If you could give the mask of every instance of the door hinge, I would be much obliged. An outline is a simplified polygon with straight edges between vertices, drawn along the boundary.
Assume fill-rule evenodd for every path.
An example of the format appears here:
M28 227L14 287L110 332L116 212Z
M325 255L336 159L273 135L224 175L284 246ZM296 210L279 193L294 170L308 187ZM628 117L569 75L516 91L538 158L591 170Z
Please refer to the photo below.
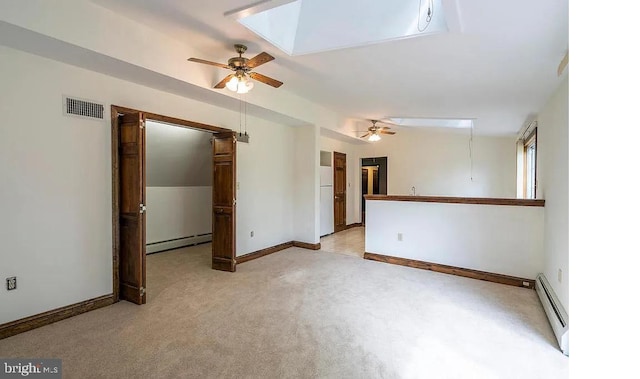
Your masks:
M141 214L145 212L146 210L146 206L144 204L140 204L139 207L140 207L139 209L139 213L141 213Z
M145 287L140 287L139 289L140 297L144 296L146 294L146 290Z
M236 206L237 201L234 197L233 202L233 206Z
M143 122L140 122L140 128L142 129L146 128L145 127L146 122L145 121L141 121Z
M237 138L235 134L233 136L233 143L235 144L237 142Z

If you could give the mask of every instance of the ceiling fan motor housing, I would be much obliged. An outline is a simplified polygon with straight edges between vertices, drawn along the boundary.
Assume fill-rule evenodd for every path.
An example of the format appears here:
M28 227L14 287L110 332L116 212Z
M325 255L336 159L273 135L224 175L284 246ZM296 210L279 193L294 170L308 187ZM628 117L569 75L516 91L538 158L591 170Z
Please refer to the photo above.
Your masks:
M248 59L243 57L233 57L228 60L228 66L235 70L245 68L247 63Z

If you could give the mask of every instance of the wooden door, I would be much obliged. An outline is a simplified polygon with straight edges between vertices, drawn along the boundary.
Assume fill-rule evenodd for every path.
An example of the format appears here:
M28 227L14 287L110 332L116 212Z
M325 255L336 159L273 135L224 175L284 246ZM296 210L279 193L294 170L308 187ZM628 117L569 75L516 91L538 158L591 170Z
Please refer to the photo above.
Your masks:
M362 183L361 187L362 191L361 204L361 209L362 216L361 218L363 227L365 225L365 221L366 203L364 196L368 194L369 189L368 188L368 169L364 167L360 170L362 170Z
M337 232L346 229L346 154L337 152L333 153L334 161L333 159L334 167L334 231Z
M236 266L236 253L235 249L236 219L235 215L236 203L236 135L232 132L214 134L212 146L213 152L213 192L212 269L235 272Z
M119 213L119 298L138 304L146 304L146 275L145 232L146 228L145 203L145 168L144 157L145 142L144 115L140 112L118 115Z

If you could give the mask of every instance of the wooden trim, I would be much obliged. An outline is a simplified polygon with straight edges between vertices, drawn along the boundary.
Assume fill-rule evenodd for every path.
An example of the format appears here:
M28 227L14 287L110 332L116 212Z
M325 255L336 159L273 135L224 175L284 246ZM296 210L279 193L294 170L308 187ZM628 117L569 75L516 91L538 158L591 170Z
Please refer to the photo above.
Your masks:
M236 263L238 264L253 260L274 253L294 246L293 240L288 242L266 248L244 255L240 256L236 258Z
M119 222L119 152L118 154L119 143L118 110L113 105L111 108L111 133L112 187L112 245L113 295L113 302L119 301L119 248L120 240L119 229L120 231Z
M169 123L185 127L209 131L216 133L230 132L234 133L233 130L182 119L170 117L116 105L111 105L111 117L112 129L111 133L112 143L111 149L112 159L112 233L113 289L113 303L118 302L120 293L119 284L119 263L120 259L119 255L120 251L119 246L120 242L119 229L120 231L119 208L119 171L118 148L118 114L142 112L147 120L152 120ZM231 271L235 271L235 261L220 261L211 263L215 266L222 270Z
M327 237L343 231L351 228L365 226L361 223L353 223L352 224L348 224L345 228L339 231L335 231L331 233L321 236L322 237Z
M523 195L526 196L526 191L529 183L527 181L528 162L527 151L528 148L531 143L536 143L535 152L535 159L533 191L533 198L535 199L537 195L537 178L538 156L537 128L536 126L528 135L524 140L523 145L523 161L524 165L523 174Z
M212 269L217 270L223 271L234 272L236 271L236 267L237 261L234 259L225 258L217 257L212 257Z
M332 155L333 155L332 167L333 169L333 192L334 198L333 202L334 218L334 232L339 232L345 230L347 227L346 223L347 191L348 182L347 177L347 157L346 153L334 151ZM344 162L344 174L345 180L344 187L344 192L340 193L338 192L336 183L338 182L337 177L337 163L336 165L339 156ZM336 203L341 199L344 204L344 225L338 224L336 217L341 217L342 215L337 216L337 208Z
M264 256L269 255L288 248L293 247L298 247L313 250L318 250L322 247L320 243L313 244L297 241L290 241L284 243L266 248L247 254L240 256L236 258L236 263L238 264L253 260Z
M321 248L321 244L319 243L315 243L315 244L298 241L293 241L293 246L307 249L314 250L318 250Z
M545 203L545 199L519 199L497 198L478 198L456 197L423 196L397 195L364 195L366 200L393 201L427 202L440 203L451 203L470 204L493 205L523 206L544 207Z
M0 339L5 338L34 329L71 317L110 305L114 303L114 294L106 295L84 301L21 319L0 325Z
M112 109L114 109L120 113L131 113L140 112L144 114L146 120L152 120L187 127L203 130L211 131L216 133L225 132L233 132L233 130L221 127L201 123L177 118L166 116L148 112L125 107L114 105L112 105Z
M421 261L372 253L365 252L364 259L404 266L421 269L476 279L531 289L535 289L535 280L487 272L476 270Z

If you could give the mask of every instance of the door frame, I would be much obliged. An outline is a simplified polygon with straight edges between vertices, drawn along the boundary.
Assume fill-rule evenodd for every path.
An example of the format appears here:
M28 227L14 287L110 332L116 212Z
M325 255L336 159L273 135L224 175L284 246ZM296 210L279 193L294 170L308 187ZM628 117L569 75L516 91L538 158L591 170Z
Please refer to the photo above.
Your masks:
M366 157L360 159L360 169L367 167L378 166L379 182L381 177L382 173L384 173L384 190L380 190L380 194L387 195L388 191L388 156L384 156L380 157ZM362 192L364 188L360 187L360 207L361 221L362 225L365 225L366 211L366 203ZM381 160L378 162L375 160Z
M120 202L119 195L119 156L118 149L119 145L118 140L119 133L118 122L118 116L122 114L139 112L143 114L146 120L150 120L177 125L183 127L215 133L234 133L233 130L212 125L171 117L126 107L114 105L111 105L111 146L112 176L112 251L113 273L113 301L117 303L120 299L119 276L120 250L120 235L119 206ZM235 237L232 242L235 244Z
M335 151L334 150L332 163L333 167L333 173L334 181L333 179L334 205L334 233L336 233L347 229L346 217L347 209L348 178L347 171L347 154ZM340 226L336 224L336 201L338 198L338 193L336 189L337 177L337 173L336 164L337 156L341 156L344 160L344 193L342 194L343 198L344 208L344 225Z

